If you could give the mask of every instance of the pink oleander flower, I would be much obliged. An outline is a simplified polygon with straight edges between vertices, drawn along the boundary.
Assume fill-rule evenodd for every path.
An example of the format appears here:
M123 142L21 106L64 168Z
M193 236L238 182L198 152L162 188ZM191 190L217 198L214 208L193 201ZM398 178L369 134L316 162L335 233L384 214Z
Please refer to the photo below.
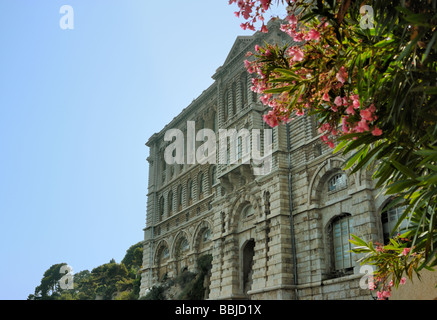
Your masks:
M358 124L358 127L362 129L364 133L364 131L369 131L370 129L369 127L366 119L362 119Z
M264 120L269 126L273 128L278 126L279 124L279 123L278 119L276 115L273 111L269 111L268 114L263 116Z
M343 84L345 83L348 77L348 73L347 73L345 68L343 65L340 69L340 70L336 75L337 80Z
M320 34L317 30L313 29L311 29L308 33L305 38L307 41L311 40L318 41L320 38Z
M360 106L360 101L358 100L353 100L353 104L354 108L358 109Z
M385 300L390 297L391 297L391 292L389 291L379 291L378 290L377 295L378 300Z
M360 112L361 117L366 120L368 121L372 121L373 120L373 116L372 112L368 109L365 109Z
M404 276L400 281L400 285L404 285L406 283L406 279Z
M323 101L329 102L330 100L329 94L327 93L325 93L322 98Z
M263 24L261 30L262 33L268 33L268 29L265 24Z
M304 57L304 54L300 48L296 47L290 47L287 52L290 57L292 57L292 61L302 61Z
M295 54L293 58L291 59L294 61L302 61L304 57L304 54L302 50L298 49L295 52Z
M351 105L346 109L346 113L350 115L354 115L355 113L355 111L353 105Z
M272 94L268 94L264 95L260 97L260 101L265 105L267 105L272 96Z
M403 253L402 251L402 255L407 256L411 250L411 248L404 248Z
M292 26L296 26L297 24L297 19L295 15L293 13L291 16L287 16L286 20L288 20L288 21Z
M342 106L343 102L341 97L339 96L337 96L334 101L334 104L338 106L338 107Z
M264 10L268 10L269 6L270 6L271 0L260 0L262 6Z
M283 32L288 34L289 36L293 38L294 37L296 33L295 32L296 30L294 29L296 28L289 24L284 25L283 23L280 27L280 30L283 31Z
M372 132L372 135L377 136L381 136L383 134L382 130L377 127L376 126Z
M297 110L296 113L297 116L303 116L305 114L303 110Z
M297 42L303 42L304 40L304 35L301 31L300 33L296 33L293 38L294 41Z

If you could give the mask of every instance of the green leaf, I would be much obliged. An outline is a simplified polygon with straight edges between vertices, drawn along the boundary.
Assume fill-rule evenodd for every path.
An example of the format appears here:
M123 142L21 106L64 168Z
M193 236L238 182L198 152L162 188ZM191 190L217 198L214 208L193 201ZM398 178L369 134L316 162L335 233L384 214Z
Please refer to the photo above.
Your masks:
M395 39L385 40L387 39L383 40L375 44L374 47L378 48L382 48L387 46L391 44L396 41Z
M434 32L433 36L428 44L427 48L422 58L422 64L425 61L429 54L431 50L433 45L437 38L437 31L435 32Z
M358 172L361 168L366 167L367 167L370 163L378 154L383 148L387 147L388 146L384 143L382 143L375 147L367 153L367 155L356 164L356 166L352 172L352 174Z
M356 153L350 158L346 161L346 165L344 168L344 170L347 170L351 168L358 160L361 157L366 153L367 153L369 146L364 146L361 150Z
M298 75L293 71L287 69L277 68L273 70L286 76L289 76L286 78L299 81L303 80L302 79L302 77Z
M345 140L343 141L341 141L334 150L333 153L334 154L335 154L341 151L349 142L350 141Z
M353 240L352 239L348 240L352 243L361 247L365 247L368 248L368 244L363 240L358 237L358 236L351 234L351 238L352 236Z
M416 46L418 41L423 37L426 32L426 30L424 31L422 30L414 39L409 42L409 43L399 56L397 60L398 62L402 61L405 57L409 55L413 47Z
M388 189L386 192L386 194L391 195L400 193L404 192L413 186L417 185L418 183L418 181L414 180L401 180L403 181L398 181L393 183L389 185Z
M277 93L290 92L294 90L291 90L295 88L295 86L293 85L291 86L287 86L276 88L270 89L263 91L266 93L276 94Z
M418 177L417 175L414 171L403 165L397 161L393 159L390 159L390 162L400 171L407 176L413 179L415 179Z

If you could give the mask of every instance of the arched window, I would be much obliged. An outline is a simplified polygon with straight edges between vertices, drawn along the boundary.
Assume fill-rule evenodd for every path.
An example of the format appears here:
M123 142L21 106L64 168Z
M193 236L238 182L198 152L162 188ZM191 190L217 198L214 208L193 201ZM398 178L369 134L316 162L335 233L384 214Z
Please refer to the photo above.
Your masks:
M181 257L185 252L189 250L189 244L186 238L184 236L182 239L178 240L178 242L176 246L175 256L177 259L181 258Z
M211 244L212 246L211 239L211 230L207 227L200 231L199 237L198 248L197 247L198 252L204 252L209 249L211 249Z
M209 241L211 238L211 231L209 228L205 230L202 236L202 241L205 242Z
M237 112L237 108L236 93L236 85L235 81L232 85L232 116L235 116Z
M193 200L193 183L191 179L188 182L187 186L188 196L188 205L191 205Z
M343 189L347 187L347 182L346 175L342 173L339 173L334 176L328 181L328 192L332 192L337 191Z
M202 173L199 174L198 182L199 198L202 198L203 197L204 189L204 174Z
M214 186L216 184L217 180L217 170L216 166L213 166L211 170L211 186Z
M184 252L188 250L189 248L189 244L187 240L187 239L184 238L181 242L181 251Z
M164 209L164 197L162 196L161 195L158 206L159 212L159 218L161 222L162 220L163 219L165 210Z
M177 202L178 206L178 211L182 210L183 196L183 190L181 185L179 185L178 188Z
M224 114L224 118L225 122L227 120L229 115L228 110L230 109L228 109L230 105L229 100L229 90L226 90L224 93L224 97L223 101L224 105L223 108Z
M334 219L331 226L332 248L333 263L332 266L335 272L342 274L346 273L352 269L354 265L353 257L351 252L352 248L351 244L349 240L354 231L353 230L353 220L350 214L342 214L342 215Z
M167 163L166 163L164 154L165 154L164 150L162 150L160 151L161 157L160 156L161 160L161 165L162 171L165 171L167 167Z
M217 116L216 112L214 112L212 118L212 129L215 133L217 130Z
M173 199L174 201L173 197L173 193L174 192L170 191L168 197L168 206L169 214L170 216L173 212Z
M246 218L254 214L255 211L254 210L253 206L250 204L248 204L243 208L242 213L242 218Z
M169 258L169 251L167 247L166 246L163 250L162 255L163 258L165 259Z
M247 102L247 73L245 72L242 73L240 81L241 85L241 92L243 108L246 106Z
M251 289L253 280L253 268L255 252L255 242L252 238L245 246L242 250L242 287L244 294L248 294L246 293Z

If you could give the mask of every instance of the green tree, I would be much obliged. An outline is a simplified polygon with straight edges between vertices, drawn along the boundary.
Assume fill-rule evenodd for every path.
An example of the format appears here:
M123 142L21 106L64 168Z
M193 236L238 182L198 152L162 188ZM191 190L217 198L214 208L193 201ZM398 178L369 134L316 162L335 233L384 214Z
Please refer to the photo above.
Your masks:
M125 256L121 262L122 263L129 269L133 267L138 269L142 266L143 252L143 242L138 242L138 243L132 246L126 251L126 255Z
M29 295L28 299L35 300L54 300L61 296L63 291L60 287L60 281L63 275L60 271L62 266L67 265L66 263L62 263L58 264L52 265L49 269L44 272L43 277L40 284L35 288L35 292L33 295Z
M128 248L122 263L118 264L113 258L109 263L94 268L91 272L87 270L81 271L75 274L73 278L73 290L62 290L59 282L63 276L60 272L65 263L57 264L50 267L44 274L40 284L35 288L35 293L28 296L28 300L94 300L98 297L107 300L111 300L118 294L118 299L125 300L137 300L139 296L141 278L138 272L141 266L142 258L142 247L141 242Z

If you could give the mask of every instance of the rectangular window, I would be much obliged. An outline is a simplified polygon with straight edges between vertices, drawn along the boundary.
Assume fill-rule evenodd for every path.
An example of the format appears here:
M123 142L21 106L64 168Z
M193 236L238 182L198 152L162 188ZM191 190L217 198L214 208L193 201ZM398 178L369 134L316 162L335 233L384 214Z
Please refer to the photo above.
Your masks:
M399 220L402 216L406 208L405 206L401 207L397 207L391 208L387 211L382 214L382 219L384 238L384 243L387 244L389 243L390 236ZM398 229L396 230L400 233L402 233L402 231L406 230L408 222L408 219L405 219L400 225Z
M349 241L350 236L353 232L352 222L352 218L348 217L336 221L333 225L333 236L334 256L334 260L335 270L339 271L341 270L348 269L353 267L353 263L352 254L350 251L352 249L351 244Z

